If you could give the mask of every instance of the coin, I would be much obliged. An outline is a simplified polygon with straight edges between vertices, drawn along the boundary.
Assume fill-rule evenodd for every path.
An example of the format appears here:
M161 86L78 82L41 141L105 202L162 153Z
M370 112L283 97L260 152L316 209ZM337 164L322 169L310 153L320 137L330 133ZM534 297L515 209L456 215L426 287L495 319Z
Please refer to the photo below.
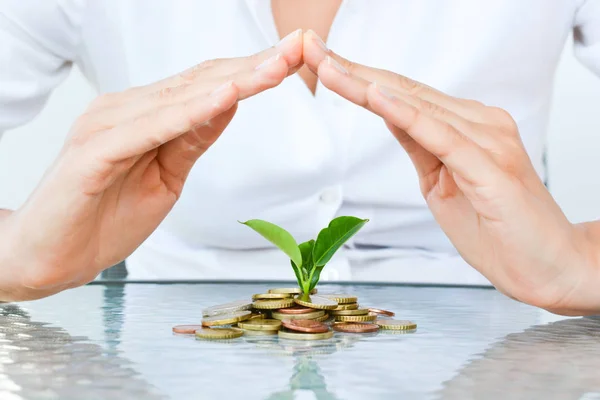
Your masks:
M378 315L374 314L367 314L369 315L365 315L343 316L336 316L336 321L345 322L366 322L375 321Z
M331 311L349 310L352 310L360 308L359 307L358 303L350 303L346 304L341 304L337 307Z
M411 321L405 320L383 319L376 319L375 324L379 325L381 329L400 330L412 330L417 328L417 325Z
M294 299L290 298L285 299L275 300L257 300L252 303L252 307L258 309L277 309L289 307L294 305Z
M323 323L311 320L282 320L282 325L286 328L290 330L303 332L310 333L323 333L329 331L329 327Z
M217 315L230 313L238 311L249 310L251 307L251 302L244 300L233 301L235 302L212 306L205 309L202 312L203 317L209 317Z
M354 296L346 294L320 294L320 296L329 298L336 301L339 304L341 304L356 303L358 299Z
M326 313L325 312L323 316L312 319L314 321L322 322L327 321L330 317L330 315Z
M281 327L282 323L281 321L274 319L256 319L254 320L242 321L238 323L238 327L243 329L250 330L258 330L262 331L267 330L265 331L277 330Z
M334 332L331 330L327 332L323 333L307 333L293 332L285 330L280 330L278 333L279 338L285 339L298 340L321 340L328 339L332 337Z
M300 306L294 306L292 307L280 309L276 311L282 314L293 314L295 315L300 314L304 314L314 312L314 309L309 308Z
M202 326L216 326L233 324L250 318L252 312L248 311L240 311L232 313L219 315L211 317L207 317L202 320Z
M293 288L280 288L270 289L269 288L268 293L274 293L293 294L301 294L303 293L301 288L297 287ZM311 294L315 294L317 293L317 289L313 289L310 293Z
M379 326L375 324L363 323L354 323L342 322L344 323L334 324L332 328L336 331L342 332L353 333L364 333L375 332L379 330Z
M243 332L244 336L270 336L277 335L277 330L265 331L255 330L241 329Z
M258 319L264 319L266 318L265 314L260 314L252 313L249 319L249 320Z
M276 311L272 311L272 318L279 320L303 320L314 319L322 317L325 315L325 311L321 310L315 310L313 309L311 313L299 314L295 315L293 314L283 314Z
M338 305L336 301L324 297L318 296L309 296L303 295L294 299L295 302L300 305L303 306L316 309L335 309Z
M347 316L362 315L366 315L369 313L369 309L357 309L353 310L349 310L331 311L332 315L337 316Z
M196 330L202 329L202 325L177 325L172 328L172 332L179 334L194 334Z
M196 331L195 334L196 338L212 340L229 339L237 338L242 336L244 332L240 329L222 328L203 328Z
M392 317L396 316L394 312L381 309L373 308L369 308L368 310L369 312L377 314L387 316Z
M264 293L262 294L254 294L252 297L253 300L278 299L282 299L289 298L293 295L289 294L283 293Z

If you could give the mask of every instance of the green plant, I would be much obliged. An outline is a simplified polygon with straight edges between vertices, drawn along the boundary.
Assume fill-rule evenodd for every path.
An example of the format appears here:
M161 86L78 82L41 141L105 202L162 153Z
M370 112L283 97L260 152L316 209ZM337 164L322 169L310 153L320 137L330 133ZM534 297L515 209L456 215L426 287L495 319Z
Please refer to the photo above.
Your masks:
M269 222L257 219L250 220L242 223L257 232L284 252L289 258L299 285L304 294L308 294L317 284L324 266L329 262L337 250L363 227L370 220L347 216L342 216L332 220L326 228L322 229L315 240L310 240L298 245L293 236L283 228Z

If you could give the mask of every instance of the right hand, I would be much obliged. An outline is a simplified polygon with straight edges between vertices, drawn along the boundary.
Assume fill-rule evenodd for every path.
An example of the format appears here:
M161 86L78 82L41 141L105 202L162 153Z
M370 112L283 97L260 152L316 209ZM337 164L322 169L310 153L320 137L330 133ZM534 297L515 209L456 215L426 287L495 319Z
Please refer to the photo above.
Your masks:
M249 57L208 61L178 75L153 84L99 97L75 123L57 159L34 192L22 207L5 218L1 227L2 243L0 250L0 301L15 301L39 298L90 282L103 270L125 259L151 234L171 210L180 195L189 172L196 161L217 139L234 116L239 101L276 86L302 66L302 34L298 31L291 34L276 46Z

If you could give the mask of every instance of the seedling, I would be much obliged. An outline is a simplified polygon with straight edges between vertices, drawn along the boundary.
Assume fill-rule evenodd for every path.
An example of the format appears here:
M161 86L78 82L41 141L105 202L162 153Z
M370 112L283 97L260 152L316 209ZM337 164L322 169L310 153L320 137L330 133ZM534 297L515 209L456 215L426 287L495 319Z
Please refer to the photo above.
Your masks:
M326 228L322 229L315 240L310 240L298 245L293 236L286 230L272 223L257 219L250 220L241 223L248 226L283 251L289 258L299 285L304 294L308 295L316 286L319 281L322 270L341 246L361 229L369 220L348 216L342 216L332 220Z

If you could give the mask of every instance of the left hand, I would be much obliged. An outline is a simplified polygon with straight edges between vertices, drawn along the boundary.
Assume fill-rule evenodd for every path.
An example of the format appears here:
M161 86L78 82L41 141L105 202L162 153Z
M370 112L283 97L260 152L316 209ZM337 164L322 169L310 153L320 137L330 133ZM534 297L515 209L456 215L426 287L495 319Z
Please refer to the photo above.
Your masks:
M515 299L556 313L568 315L596 314L600 310L600 274L593 262L593 246L587 238L584 227L570 223L537 175L521 140L517 125L506 111L471 100L455 98L395 73L353 63L328 50L316 35L309 31L304 36L304 62L319 78L324 86L352 102L382 117L389 129L409 155L417 170L423 196L437 221L464 259L486 277L498 290Z

